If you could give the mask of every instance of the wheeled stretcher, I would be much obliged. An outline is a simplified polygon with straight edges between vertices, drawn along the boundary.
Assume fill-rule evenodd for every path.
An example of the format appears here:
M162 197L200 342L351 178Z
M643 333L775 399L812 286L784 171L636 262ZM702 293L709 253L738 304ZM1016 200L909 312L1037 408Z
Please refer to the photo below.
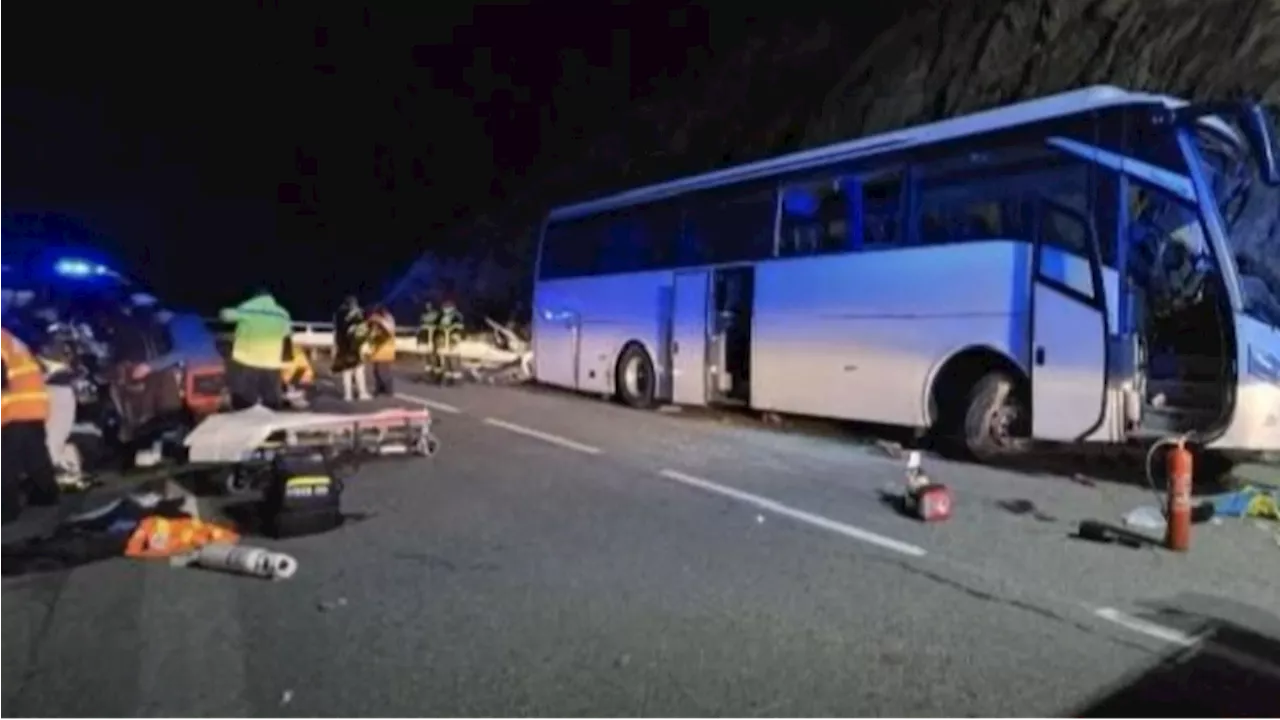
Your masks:
M384 407L366 408L353 405L334 412L308 412L274 411L261 407L211 416L200 423L184 439L188 464L210 471L208 478L222 490L235 493L253 489L280 459L305 455L322 457L334 465L355 465L369 458L393 455L431 456L439 449L439 441L432 431L432 416L427 408Z

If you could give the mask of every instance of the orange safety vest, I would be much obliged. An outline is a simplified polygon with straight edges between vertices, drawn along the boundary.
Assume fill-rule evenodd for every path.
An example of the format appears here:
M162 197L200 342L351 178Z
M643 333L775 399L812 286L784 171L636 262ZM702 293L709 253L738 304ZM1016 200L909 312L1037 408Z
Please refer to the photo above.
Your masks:
M236 544L240 537L234 530L193 518L169 518L158 516L149 516L144 518L128 539L124 553L127 557L143 559L165 558L192 552L211 543Z
M380 327L380 336L372 351L371 362L394 362L396 355L396 334L394 318L388 313L375 313L369 320Z
M26 345L16 338L7 329L3 329L0 344L3 353L4 383L2 405L0 409L0 424L6 425L12 422L45 422L49 413L49 399L41 367Z

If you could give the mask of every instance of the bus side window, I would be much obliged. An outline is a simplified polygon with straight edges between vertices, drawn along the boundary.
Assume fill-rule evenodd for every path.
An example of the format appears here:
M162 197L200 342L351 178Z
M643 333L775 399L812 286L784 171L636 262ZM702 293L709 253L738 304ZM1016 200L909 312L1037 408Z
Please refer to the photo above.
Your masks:
M758 190L743 194L695 196L685 215L675 255L675 265L684 266L766 259L773 255L773 232L776 208L774 192L770 190Z
M779 254L784 257L814 255L849 251L855 248L849 236L852 229L851 216L852 204L847 193L858 189L855 182L842 187L832 179L790 186L783 190L782 217L780 232Z
M679 216L673 208L661 205L646 205L626 209L597 220L595 234L598 239L598 248L595 254L594 274L602 274L643 271L670 266L670 250L678 230Z
M1081 216L1061 210L1050 205L1042 204L1043 213L1040 219L1040 240L1042 244L1039 271L1041 275L1076 291L1084 297L1092 299L1095 295L1093 278L1089 259L1092 255L1089 245L1089 229Z
M926 187L921 192L920 242L925 245L990 240L1029 240L1015 221L1022 215L1017 209L1022 202L1023 190L1009 183L960 180Z
M544 235L540 266L540 279L551 279L572 277L590 274L596 243L592 238L586 219L573 219L549 224Z
M862 245L868 248L877 248L895 245L900 240L901 217L901 196L903 184L901 171L896 171L890 175L863 180L861 184L863 194Z

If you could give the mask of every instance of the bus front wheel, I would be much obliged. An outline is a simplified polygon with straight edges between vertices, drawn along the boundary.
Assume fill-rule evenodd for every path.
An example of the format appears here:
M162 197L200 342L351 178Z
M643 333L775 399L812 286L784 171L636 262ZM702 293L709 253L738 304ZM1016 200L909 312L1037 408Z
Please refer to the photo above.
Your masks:
M618 398L625 404L631 407L641 409L650 409L656 405L656 377L652 361L642 346L634 343L626 347L618 361L615 384Z
M1004 372L994 371L981 377L968 396L960 430L965 452L979 461L988 461L1008 454L1021 446L1019 439L1024 433L1024 426L1028 419L1027 407L1019 393L1017 384L1013 378Z

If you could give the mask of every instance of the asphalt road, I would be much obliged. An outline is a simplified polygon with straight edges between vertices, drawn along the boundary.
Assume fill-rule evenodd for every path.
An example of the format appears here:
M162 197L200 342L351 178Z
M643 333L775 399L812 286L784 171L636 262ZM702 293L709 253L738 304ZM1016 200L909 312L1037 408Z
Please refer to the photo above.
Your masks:
M1271 709L1280 679L1280 553L1271 533L1237 520L1198 528L1190 555L1092 544L1067 537L1081 518L1114 520L1151 497L1133 486L1000 471L927 458L926 471L956 491L955 516L945 524L925 525L899 516L880 496L902 481L903 462L847 440L791 434L686 414L646 413L548 391L485 387L425 388L406 385L401 390L434 406L443 449L436 457L371 465L350 485L344 506L358 517L334 533L267 544L295 554L302 567L293 580L275 583L118 559L59 574L6 580L3 592L3 714L40 716L417 715L694 716L1038 715L1217 715Z

